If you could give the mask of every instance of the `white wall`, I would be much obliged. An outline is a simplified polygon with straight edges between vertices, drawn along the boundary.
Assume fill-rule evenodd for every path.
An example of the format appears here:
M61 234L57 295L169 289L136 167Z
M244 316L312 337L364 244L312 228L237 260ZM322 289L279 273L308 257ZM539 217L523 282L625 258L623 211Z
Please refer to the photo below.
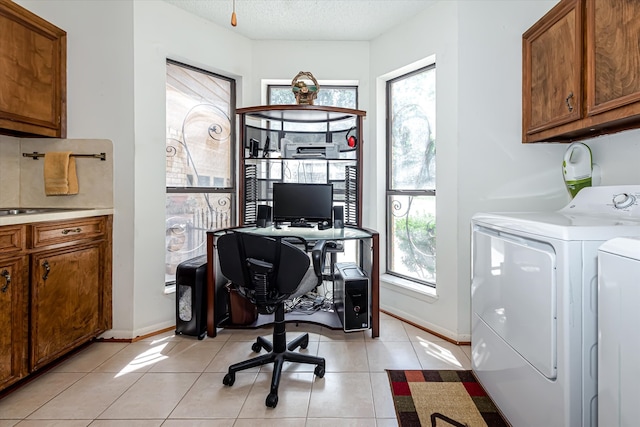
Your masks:
M175 294L164 295L165 141L165 61L167 57L232 77L244 76L246 80L238 79L238 96L247 91L243 86L251 74L251 45L248 40L160 1L133 1L17 0L19 4L67 31L68 138L105 138L113 141L114 163L113 328L108 335L128 338L175 325Z
M260 104L261 79L291 79L300 71L311 71L318 80L357 80L360 85L360 108L367 111L364 140L365 162L365 224L384 233L384 116L380 104L384 77L407 65L435 54L437 66L438 119L438 295L426 296L386 283L381 290L381 307L456 340L470 339L470 217L476 211L559 209L568 199L559 169L566 144L521 144L521 34L554 5L557 1L443 1L372 42L252 42L235 34L230 28L216 26L160 1L58 0L16 0L21 5L68 31L68 138L105 138L114 141L114 324L113 337L131 337L174 325L174 295L164 295L164 125L165 57L171 58L238 79L238 107ZM633 131L586 141L602 169L602 184L640 183L640 173L636 163L640 155L640 131Z
M436 167L437 197L437 296L432 296L391 284L388 277L382 277L380 303L382 308L448 337L458 338L458 279L456 238L457 234L458 184L457 162L459 146L458 115L459 102L458 7L457 2L439 2L418 16L373 41L371 47L371 80L376 82L376 111L372 116L376 129L373 139L377 147L371 162L376 165L375 170L370 170L369 182L376 182L377 189L368 190L376 193L375 199L369 199L367 211L373 215L370 219L381 234L381 242L385 241L385 124L385 81L407 71L404 67L435 55L436 69L436 93L437 163ZM385 265L386 255L381 251L381 265Z
M57 0L46 1L32 0L18 0L17 3L61 28L67 32L67 133L68 139L87 138L103 138L113 141L114 160L114 192L113 291L114 329L133 331L134 295L134 247L135 243L133 215L135 207L134 180L134 146L133 43L133 7L131 1L91 1Z
M165 105L166 81L166 57L237 79L238 103L242 103L242 94L247 92L246 86L251 76L251 45L248 39L236 35L229 29L217 26L160 1L134 1L134 45L135 151L134 156L136 207L133 218L136 234L136 244L134 249L135 267L133 278L135 284L133 329L135 334L149 333L164 327L170 327L175 324L175 294L163 295L165 260L165 241L164 232L158 232L165 229L165 164L166 160L165 143L166 110Z
M380 300L383 308L456 340L465 341L470 338L470 218L477 211L556 210L570 200L561 175L561 163L567 144L521 144L521 117L522 33L556 4L557 0L533 1L483 1L440 2L402 27L387 33L374 41L370 50L372 79L391 74L398 68L435 53L437 70L437 145L438 233L437 296L428 296L384 282ZM602 185L640 184L640 169L636 167L640 152L640 130L585 141L592 149L594 161L602 167ZM383 117L376 117L378 154L377 166L383 168ZM380 230L384 228L384 218L377 216L376 221ZM382 207L384 199L380 190L377 195L378 205ZM406 45L405 40L415 41L404 49L396 47ZM378 90L385 87L378 81Z
M557 1L520 1L516 2L484 1L482 2L462 2L459 9L459 51L460 65L459 88L459 110L458 193L456 254L457 283L452 283L457 289L457 335L470 337L470 218L476 211L554 210L562 207L569 199L561 174L561 162L566 144L521 144L522 77L522 34L554 5Z
M260 105L264 102L261 98L261 79L272 80L283 79L289 84L294 77L301 71L311 72L318 81L327 80L349 80L358 82L359 100L358 109L366 110L369 105L369 42L338 42L272 41L254 41L252 59L253 78L250 88L250 93L247 99L249 103L243 106Z
M557 1L529 1L507 2L497 0L477 2L461 2L459 13L460 95L458 170L459 174L458 245L459 297L459 335L470 331L470 286L469 282L470 260L470 242L469 225L471 216L477 211L532 211L555 210L564 206L570 199L562 178L561 165L568 144L521 144L521 99L522 51L521 34L555 5ZM640 184L640 169L636 166L640 155L640 131L632 131L583 141L592 148L594 160L602 169L602 185L627 184Z

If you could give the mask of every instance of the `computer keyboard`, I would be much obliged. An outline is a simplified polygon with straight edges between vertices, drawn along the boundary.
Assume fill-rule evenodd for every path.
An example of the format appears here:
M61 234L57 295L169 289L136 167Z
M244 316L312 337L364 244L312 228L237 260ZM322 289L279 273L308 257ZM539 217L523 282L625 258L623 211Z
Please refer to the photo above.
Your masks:
M314 225L310 223L302 222L295 222L297 223L292 223L291 222L290 227L297 228L314 228Z

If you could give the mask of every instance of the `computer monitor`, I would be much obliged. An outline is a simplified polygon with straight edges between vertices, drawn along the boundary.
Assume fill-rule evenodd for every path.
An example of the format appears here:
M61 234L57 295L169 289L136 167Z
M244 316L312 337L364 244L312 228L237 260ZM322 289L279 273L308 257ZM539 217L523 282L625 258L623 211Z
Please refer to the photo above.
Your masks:
M332 221L333 184L288 183L273 183L273 221L277 223L284 222L290 222L294 223L302 220L311 222Z

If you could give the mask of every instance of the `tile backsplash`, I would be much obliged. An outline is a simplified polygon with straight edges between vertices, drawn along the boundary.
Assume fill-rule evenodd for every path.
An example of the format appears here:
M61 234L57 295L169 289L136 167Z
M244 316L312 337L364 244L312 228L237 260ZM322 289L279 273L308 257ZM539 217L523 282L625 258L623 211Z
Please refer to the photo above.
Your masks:
M20 193L20 167L18 159L20 155L20 143L18 138L0 135L0 207L17 207L20 203L19 197Z
M82 139L20 138L0 136L0 207L50 207L73 208L113 208L113 146L111 140ZM56 151L71 151L75 154L84 154L105 153L106 161L95 158L76 158L76 163L79 186L79 194L62 196L45 196L43 170L44 158L32 159L21 154L37 152L42 154Z

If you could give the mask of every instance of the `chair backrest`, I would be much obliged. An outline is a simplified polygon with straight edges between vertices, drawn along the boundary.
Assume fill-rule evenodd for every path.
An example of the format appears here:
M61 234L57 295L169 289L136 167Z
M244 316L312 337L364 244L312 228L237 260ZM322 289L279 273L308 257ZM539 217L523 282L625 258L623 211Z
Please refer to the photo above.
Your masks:
M297 290L310 265L309 257L304 251L278 238L239 232L230 232L221 236L217 240L217 250L222 274L238 287L244 288L249 292L241 292L257 305L266 304L276 304L285 299ZM256 290L255 282L257 270L270 267L268 278L267 288L269 299L261 301L255 299L254 294Z

